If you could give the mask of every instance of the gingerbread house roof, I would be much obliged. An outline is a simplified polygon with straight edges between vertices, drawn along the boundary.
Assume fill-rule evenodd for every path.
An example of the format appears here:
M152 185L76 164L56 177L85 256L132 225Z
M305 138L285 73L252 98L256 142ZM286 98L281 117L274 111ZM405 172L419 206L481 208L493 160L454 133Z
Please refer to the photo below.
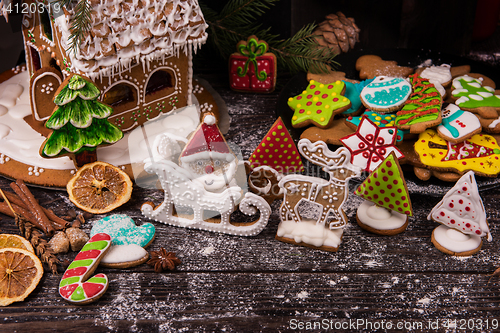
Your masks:
M90 0L91 10L91 33L85 36L76 54L72 52L66 53L71 61L72 71L84 73L91 78L104 75L108 76L127 69L135 62L142 62L143 66L148 66L149 61L172 55L177 55L181 52L187 53L188 48L192 47L195 52L206 40L207 36L206 30L207 26L197 0ZM73 16L73 11L70 7L66 15L62 15L55 20L62 36L61 41L61 47L66 50L69 46L70 27Z

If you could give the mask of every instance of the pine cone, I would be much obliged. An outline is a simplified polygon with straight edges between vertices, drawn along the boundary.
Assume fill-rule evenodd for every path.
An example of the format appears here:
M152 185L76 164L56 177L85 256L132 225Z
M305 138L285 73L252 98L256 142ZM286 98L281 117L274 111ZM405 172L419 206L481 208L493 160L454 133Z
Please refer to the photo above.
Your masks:
M359 42L359 34L360 30L355 23L354 18L347 18L342 12L338 12L335 14L330 14L326 16L326 20L320 23L314 33L318 35L316 39L319 45L330 48L332 53L339 54L343 52L345 53L354 48L356 42Z

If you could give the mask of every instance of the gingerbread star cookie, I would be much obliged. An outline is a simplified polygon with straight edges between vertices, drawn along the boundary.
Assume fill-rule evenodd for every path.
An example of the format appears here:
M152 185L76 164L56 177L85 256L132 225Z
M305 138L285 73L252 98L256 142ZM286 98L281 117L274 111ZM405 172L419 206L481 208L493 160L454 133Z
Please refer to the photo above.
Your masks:
M291 121L293 127L298 128L304 127L312 124L321 128L327 128L331 126L335 114L341 113L350 108L351 104L350 100L343 95L345 91L345 83L341 81L325 84L311 80L307 88L300 94L294 97L288 98L288 105L294 112Z
M351 153L351 163L361 168L365 171L372 171L393 151L398 159L403 157L402 153L395 145L397 134L397 129L394 127L390 127L380 128L367 118L362 118L362 119L355 133L339 140L348 148Z

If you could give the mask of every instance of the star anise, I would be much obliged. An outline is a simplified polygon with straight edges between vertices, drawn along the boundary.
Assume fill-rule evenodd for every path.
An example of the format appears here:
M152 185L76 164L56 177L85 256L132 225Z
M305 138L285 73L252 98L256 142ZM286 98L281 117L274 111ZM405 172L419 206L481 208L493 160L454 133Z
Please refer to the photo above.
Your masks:
M176 256L174 252L167 252L163 247L158 251L151 251L151 259L146 263L154 268L155 272L159 273L165 270L174 270L177 265L181 264L181 262Z

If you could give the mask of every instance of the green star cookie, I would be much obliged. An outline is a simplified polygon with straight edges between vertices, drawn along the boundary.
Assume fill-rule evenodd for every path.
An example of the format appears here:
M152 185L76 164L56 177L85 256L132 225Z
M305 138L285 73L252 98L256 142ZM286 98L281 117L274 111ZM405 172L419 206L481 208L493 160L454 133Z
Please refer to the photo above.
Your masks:
M343 96L345 89L345 83L342 81L338 81L328 84L324 84L311 80L307 88L299 95L289 98L288 103L289 107L295 111L291 122L293 127L298 128L312 124L321 128L327 128L331 126L333 119L333 115L343 112L350 108L351 102L347 97Z

